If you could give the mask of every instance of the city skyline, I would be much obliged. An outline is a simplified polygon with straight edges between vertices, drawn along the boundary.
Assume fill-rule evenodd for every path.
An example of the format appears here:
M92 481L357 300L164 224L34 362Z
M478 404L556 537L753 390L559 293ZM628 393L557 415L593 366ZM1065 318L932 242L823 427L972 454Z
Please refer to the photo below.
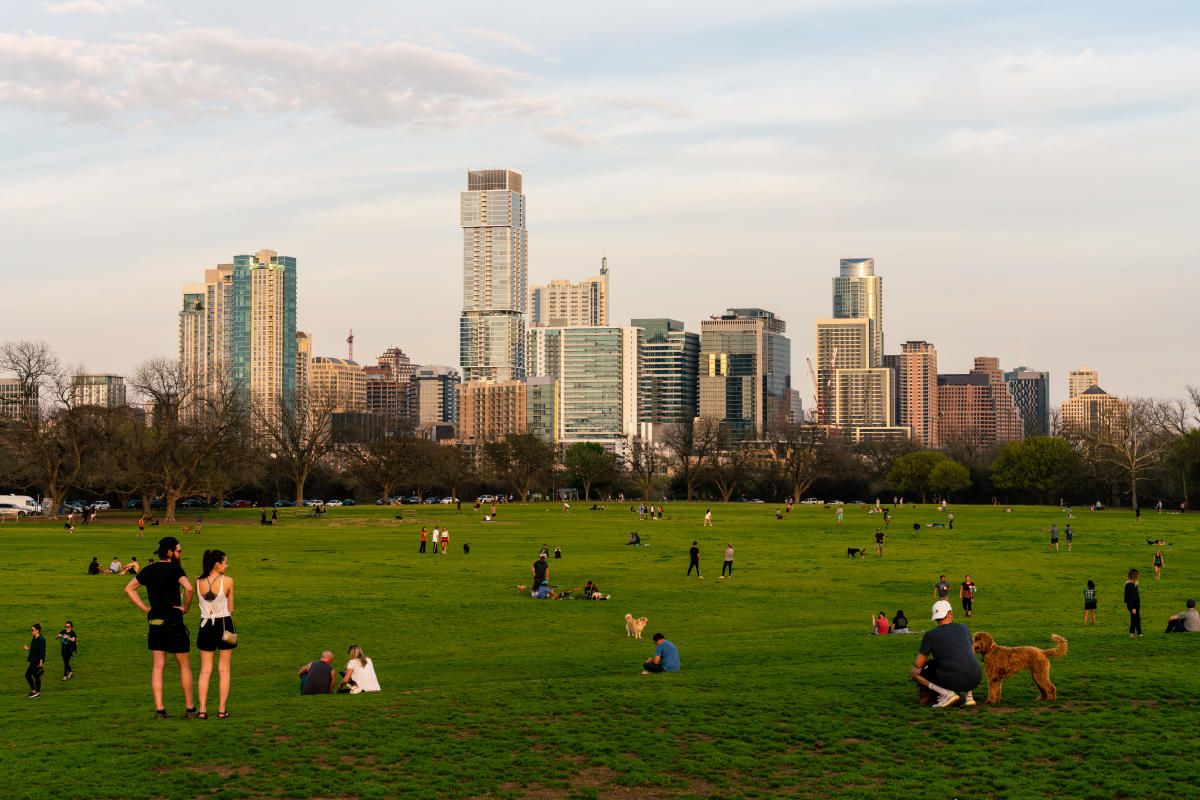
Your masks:
M0 92L0 132L6 147L0 263L30 297L55 298L66 312L46 314L50 301L19 303L0 325L0 339L43 339L69 364L124 376L149 357L177 353L178 286L229 255L269 247L300 259L298 327L312 334L319 355L346 356L339 344L353 326L360 354L399 345L419 363L458 364L462 242L454 205L466 169L508 167L522 171L529 204L529 283L586 279L604 254L613 268L610 319L674 317L690 329L727 307L768 307L801 331L828 314L828 276L842 258L872 258L888 282L887 341L925 340L936 346L942 372L967 372L978 353L1050 374L1050 405L1066 400L1068 372L1089 364L1112 394L1177 397L1197 378L1148 343L1187 339L1198 240L1186 212L1196 181L1187 124L1196 114L1194 26L1176 24L1197 14L1186 6L1169 22L1109 4L990 10L926 2L743 8L681 15L671 7L603 12L388 9L354 2L336 20L315 4L297 3L287 20L187 4L92 2L51 2L10 10L0 33L0 60L11 80ZM873 42L851 65L832 57L865 31ZM798 334L790 371L800 376L811 339ZM172 92L156 91L151 75L172 75ZM85 303L103 307L102 322L80 311Z

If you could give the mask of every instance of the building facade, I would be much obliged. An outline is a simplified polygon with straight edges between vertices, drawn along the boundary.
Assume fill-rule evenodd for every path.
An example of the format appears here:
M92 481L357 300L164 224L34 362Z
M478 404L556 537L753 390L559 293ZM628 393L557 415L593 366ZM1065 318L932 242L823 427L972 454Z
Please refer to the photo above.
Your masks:
M885 365L892 368L896 383L895 424L908 427L913 440L929 450L938 447L938 415L937 350L932 344L922 341L910 341L902 344L900 354L885 356Z
M553 280L544 285L534 286L531 291L530 308L530 327L600 327L609 325L609 276L606 256L602 260L600 274L575 284L568 280Z
M108 408L119 408L127 405L127 392L125 380L122 376L107 374L78 374L71 377L70 395L73 405L98 406Z
M457 386L458 400L458 416L457 439L464 444L477 445L500 440L509 435L527 433L527 387L524 381L481 381L461 383Z
M18 378L0 378L0 418L14 420L35 417L38 412L38 398L34 396L27 396L21 382Z
M1129 412L1129 404L1120 398L1109 394L1100 387L1093 385L1063 403L1061 407L1061 419L1064 433L1068 436L1092 436L1115 430L1120 431Z
M367 412L367 380L363 368L356 361L334 357L318 356L311 359L308 375L308 391L312 402L324 403L331 400L334 404L336 413Z
M526 375L524 351L528 295L527 274L528 264L525 199L521 173L511 170L468 171L468 187L460 196L460 221L463 232L463 308L460 320L460 364L464 381L521 379Z
M1068 399L1076 397L1091 387L1098 386L1098 374L1095 370L1085 367L1069 372Z
M549 444L556 444L559 427L557 382L551 377L542 376L526 378L526 432L536 435Z
M700 341L699 335L684 330L683 322L665 318L631 319L631 326L643 330L643 339L638 384L638 423L657 425L691 422L699 415L698 388L698 376Z
M451 367L440 365L430 365L417 367L410 382L409 403L411 414L420 430L427 433L439 425L456 425L458 418L458 386L460 379L458 371Z
M846 319L860 318L868 320L868 362L865 366L874 368L882 366L884 349L882 302L882 277L875 275L874 258L850 258L840 260L840 274L833 279L833 318Z
M730 308L725 314L701 321L699 369L699 417L720 420L723 438L728 442L746 441L762 438L765 432L787 422L791 403L790 340L785 335L786 323L771 312L755 308Z
M1050 435L1050 407L1049 392L1050 378L1049 373L1031 370L1021 365L1012 371L1004 373L1004 379L1023 422L1023 433L1025 437Z
M946 374L938 376L938 426L940 445L944 447L955 444L986 450L1023 437L1023 423L1006 385L996 358L978 356L970 373L962 374Z

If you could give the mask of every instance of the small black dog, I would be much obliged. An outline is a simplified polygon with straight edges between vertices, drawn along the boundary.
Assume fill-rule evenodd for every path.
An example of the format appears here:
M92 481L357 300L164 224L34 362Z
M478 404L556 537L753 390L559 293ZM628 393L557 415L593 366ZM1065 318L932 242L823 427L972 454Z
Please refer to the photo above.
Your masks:
M861 548L847 547L847 558L865 558L865 549Z
M470 544L468 543L464 543L462 547L464 555L469 554L470 550Z

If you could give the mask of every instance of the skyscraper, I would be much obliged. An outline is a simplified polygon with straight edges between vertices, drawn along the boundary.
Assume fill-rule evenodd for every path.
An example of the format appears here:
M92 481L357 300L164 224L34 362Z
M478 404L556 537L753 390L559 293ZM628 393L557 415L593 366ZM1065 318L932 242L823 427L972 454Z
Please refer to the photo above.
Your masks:
M441 424L457 425L458 417L457 407L458 395L457 387L460 381L458 371L449 366L435 365L417 367L410 383L410 411L421 430L427 432L434 426Z
M1049 435L1049 373L1029 370L1027 367L1021 366L1010 372L1005 373L1004 378L1022 419L1025 437Z
M1129 411L1129 404L1118 397L1109 394L1097 385L1092 385L1066 401L1061 406L1062 423L1064 434L1068 436L1092 436L1122 430Z
M1081 394L1089 388L1093 386L1098 386L1098 372L1089 368L1086 367L1070 371L1069 376L1069 390L1068 399L1073 398Z
M1006 385L996 357L976 357L974 368L968 374L944 374L938 376L938 429L940 445L960 444L969 448L989 449L1009 441L1021 439L1023 435L1022 421Z
M638 382L638 423L665 424L691 422L698 414L698 361L700 346L700 336L684 330L683 322L665 318L631 319L631 326L644 330L644 336Z
M771 312L756 308L729 308L725 314L701 321L699 372L699 417L720 420L724 439L735 442L761 438L769 429L786 423L789 415L791 380L790 340L785 335L786 323Z
M363 369L357 362L336 357L317 356L312 358L309 367L309 387L315 398L321 398L321 402L334 402L336 413L363 412L367 411L367 379Z
M840 276L833 278L833 317L837 319L866 318L869 324L869 336L868 363L863 366L872 368L882 366L884 349L882 302L882 278L874 274L874 258L850 258L840 260Z
M118 408L126 405L126 385L123 376L108 374L91 374L81 373L71 377L70 395L74 405L82 405L99 406L107 408Z
M902 344L900 355L885 355L885 364L893 369L897 386L895 409L896 424L910 428L912 440L927 448L936 448L938 444L938 414L937 351L932 344L922 341L910 341Z
M534 286L531 291L530 327L608 326L608 310L609 276L606 256L602 260L600 274L575 284L568 280L553 280L545 285Z
M858 441L869 428L871 437L906 437L907 430L895 429L895 379L893 368L872 363L872 331L876 329L868 317L816 320L816 334L818 423L844 430L854 440Z
M522 192L522 175L514 170L473 170L468 172L468 188L460 196L460 218L463 231L463 309L460 321L460 361L463 381L520 379L525 376L525 341L528 266L525 197Z

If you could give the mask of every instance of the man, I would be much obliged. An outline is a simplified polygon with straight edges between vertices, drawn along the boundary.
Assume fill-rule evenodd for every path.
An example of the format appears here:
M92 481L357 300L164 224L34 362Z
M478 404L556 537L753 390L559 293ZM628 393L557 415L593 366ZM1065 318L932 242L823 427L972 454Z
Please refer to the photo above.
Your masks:
M427 545L428 533L426 527L422 526L420 533L419 555L427 552Z
M937 584L935 584L934 591L934 600L946 600L951 587L946 580L946 575L941 575Z
M44 663L46 651L45 639L41 635L41 623L35 623L31 628L32 639L30 644L23 647L29 654L27 658L27 668L25 676L30 688L28 699L40 697L41 677L44 671Z
M656 645L653 657L643 664L642 674L650 674L666 672L680 672L680 659L678 651L674 644L667 640L661 632L654 634L652 638Z
M687 576L690 576L693 568L695 569L698 578L702 578L700 567L699 558L700 552L697 541L693 541L692 545L689 550L689 556L690 558Z
M1068 523L1065 529L1065 536L1068 549L1069 552L1072 551L1073 546L1073 542L1074 532L1070 524Z
M533 583L534 587L540 587L543 583L548 581L549 567L545 554L539 556L538 560L533 563L531 570L534 579Z
M318 661L311 662L301 667L298 671L301 685L299 694L306 695L328 694L334 691L335 675L332 667L333 655L331 651L324 651Z
M61 653L64 666L63 676L62 680L65 681L73 677L73 671L71 667L71 660L77 650L77 635L73 627L73 623L69 620L65 622L64 627L56 636L61 642Z
M953 531L954 527L954 516L953 512L948 512L947 517L948 525L948 529Z
M874 547L875 553L877 557L883 557L883 547L885 535L883 531L877 528L874 535L875 540Z
M174 655L180 674L180 681L185 701L185 715L190 718L198 714L193 702L192 672L190 665L190 634L183 620L193 601L194 591L180 563L182 549L179 540L168 535L159 541L157 553L159 560L146 566L125 586L125 592L133 604L146 614L149 623L148 648L152 653L152 678L151 683L156 719L166 719L168 715L163 704L163 676L167 653ZM138 593L139 585L146 588L149 605L143 602ZM180 602L180 588L184 590L184 600Z
M936 627L926 632L923 637L910 675L919 685L919 700L924 704L932 702L935 708L943 708L958 702L962 693L967 706L975 705L972 691L982 680L982 670L972 648L971 634L965 625L953 623L953 608L947 600L939 600L932 606L932 620L938 623Z
M1197 612L1195 599L1187 599L1186 610L1170 617L1165 633L1180 632L1200 632L1200 612Z
M1059 531L1056 524L1052 524L1049 529L1050 537L1050 545L1057 553L1059 550Z

